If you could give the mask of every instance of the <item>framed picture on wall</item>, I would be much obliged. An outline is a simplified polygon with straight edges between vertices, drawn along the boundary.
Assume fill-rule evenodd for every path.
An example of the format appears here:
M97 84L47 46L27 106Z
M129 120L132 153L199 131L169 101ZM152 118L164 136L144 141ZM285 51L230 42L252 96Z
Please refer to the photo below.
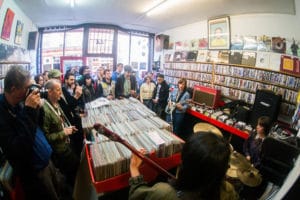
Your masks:
M224 17L208 20L208 41L209 49L229 49L230 47L230 21L229 16Z
M8 8L6 12L5 18L3 23L1 35L1 38L5 40L10 40L10 36L12 25L14 19L14 15L15 15L13 11L9 8Z
M21 44L22 38L23 29L24 23L23 23L19 20L17 20L16 30L15 35L15 44Z

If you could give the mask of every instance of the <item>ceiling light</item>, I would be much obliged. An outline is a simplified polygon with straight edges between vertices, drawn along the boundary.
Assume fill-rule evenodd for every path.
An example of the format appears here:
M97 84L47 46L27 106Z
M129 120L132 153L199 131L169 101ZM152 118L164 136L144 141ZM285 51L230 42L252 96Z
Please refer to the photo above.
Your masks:
M70 0L70 5L72 9L75 5L75 0Z

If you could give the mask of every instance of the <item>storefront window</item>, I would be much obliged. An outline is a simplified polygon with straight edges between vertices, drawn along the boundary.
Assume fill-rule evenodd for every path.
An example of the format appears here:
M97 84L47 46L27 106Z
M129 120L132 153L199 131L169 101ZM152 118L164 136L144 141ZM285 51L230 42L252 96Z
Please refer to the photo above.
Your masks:
M51 27L42 29L42 42L39 54L41 56L41 60L39 68L41 72L55 68L60 69L60 56L71 57L84 57L87 65L94 71L100 66L114 70L116 64L120 63L132 65L133 69L138 72L141 71L147 71L149 67L148 68L149 55L151 55L149 45L149 40L152 36L150 34L127 30L116 27L92 27L81 25L83 26L71 27Z
M118 31L118 50L117 63L129 64L130 45L130 34L128 32Z
M83 28L78 28L80 29L74 29L66 32L65 37L65 51L64 55L67 56L82 56L83 42Z
M42 47L42 71L54 69L60 69L60 57L63 56L64 33L65 32L52 32L50 33L45 33L43 34Z
M110 29L94 28L89 28L88 43L88 54L112 54L113 52L113 43L114 33L114 29Z
M141 75L144 71L148 71L148 58L149 50L148 45L149 40L148 37L135 35L132 35L131 38L131 43L130 50L131 48L130 55L130 63L134 71L140 72L139 73L140 77Z

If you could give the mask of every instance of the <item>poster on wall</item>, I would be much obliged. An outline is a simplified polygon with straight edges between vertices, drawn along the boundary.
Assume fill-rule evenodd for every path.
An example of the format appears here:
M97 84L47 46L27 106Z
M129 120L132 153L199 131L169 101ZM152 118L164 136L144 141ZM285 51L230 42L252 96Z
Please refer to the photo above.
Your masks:
M208 21L208 39L209 49L229 49L230 45L230 24L229 17L221 17L223 18L212 19Z
M23 23L19 20L17 20L16 30L15 35L15 44L21 44L22 39L22 35L24 23Z
M6 13L3 25L2 27L1 38L5 40L9 40L10 39L10 35L13 21L15 13L14 15L14 13L9 7L6 12Z

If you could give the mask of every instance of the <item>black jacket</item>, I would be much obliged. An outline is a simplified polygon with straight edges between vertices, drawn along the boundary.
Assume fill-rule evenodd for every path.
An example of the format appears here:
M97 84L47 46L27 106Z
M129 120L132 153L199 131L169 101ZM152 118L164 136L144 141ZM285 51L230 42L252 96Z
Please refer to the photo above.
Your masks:
M123 74L119 76L116 82L115 90L115 94L116 98L125 97L129 97L124 95L124 86L125 78L124 74ZM136 91L137 87L137 82L135 77L131 75L130 78L131 86L131 90L132 90Z
M29 107L23 106L21 104L15 107L10 106L3 95L5 94L0 94L0 113L1 111L0 120L0 145L7 159L13 168L15 173L22 177L30 177L34 171L33 160L33 149L38 119L38 110L33 109Z
M166 107L169 95L169 86L166 82L165 80L161 83L161 87L159 93L159 98L158 103L162 108ZM157 84L153 92L152 100L153 99L157 98L156 97L157 90L158 86L158 84Z

